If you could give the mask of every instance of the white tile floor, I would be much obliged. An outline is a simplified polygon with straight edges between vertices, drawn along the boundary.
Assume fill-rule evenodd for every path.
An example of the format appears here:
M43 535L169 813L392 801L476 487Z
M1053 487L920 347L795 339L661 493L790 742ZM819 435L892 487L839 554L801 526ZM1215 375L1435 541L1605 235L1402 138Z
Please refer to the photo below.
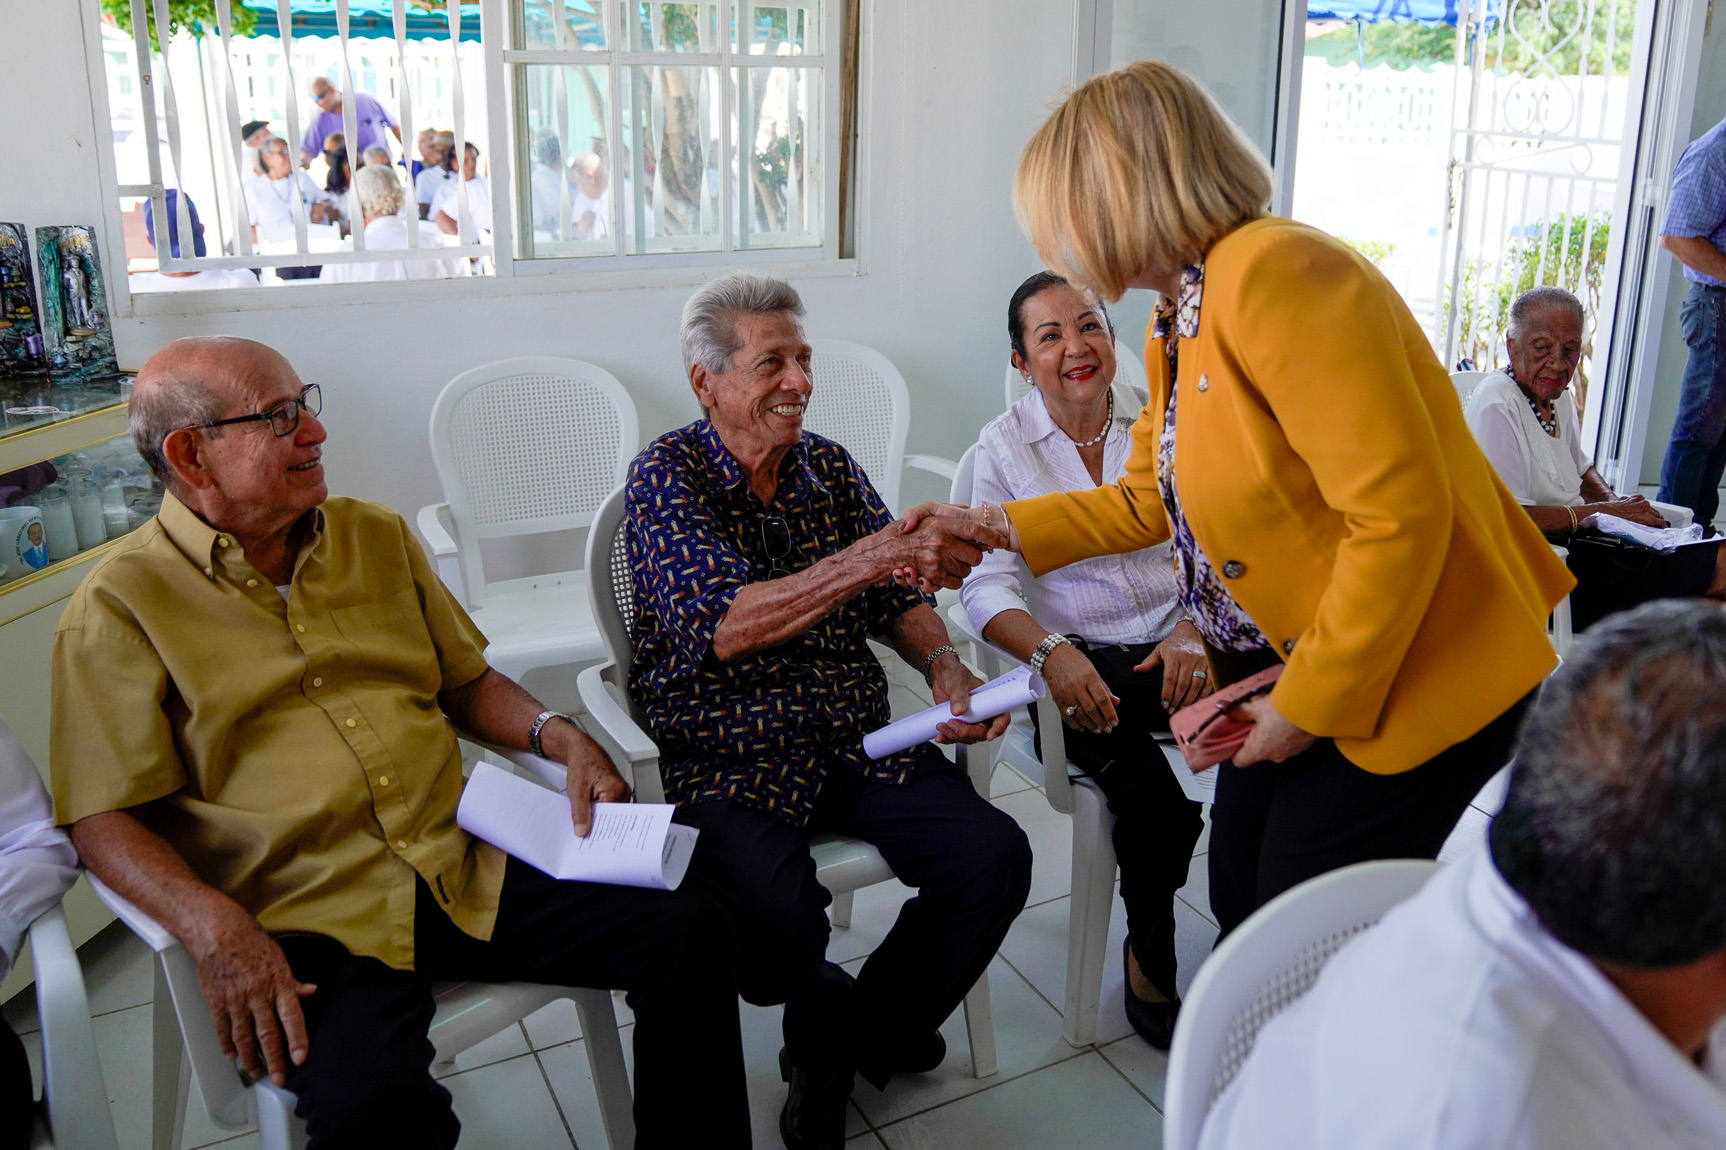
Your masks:
M945 1064L929 1076L899 1076L884 1093L859 1083L850 1116L851 1146L900 1150L985 1146L993 1150L1082 1146L1090 1150L1160 1146L1165 1057L1133 1034L1124 1017L1122 972L1116 962L1107 966L1097 1045L1075 1050L1061 1039L1058 1007L1064 987L1071 830L1068 818L1051 810L1039 788L1004 765L993 774L992 801L1024 825L1037 854L1030 904L1011 930L990 971L1000 1073L984 1080L973 1079L961 1011L943 1027L950 1053ZM476 1148L605 1147L576 1016L569 1003L558 1003L463 1055L445 1079L463 1123L462 1146ZM116 923L81 949L103 1066L123 1150L149 1145L149 966L145 948ZM744 1006L743 1028L756 1146L778 1147L776 1118L784 1090L777 1073L778 1010ZM888 929L907 890L890 882L857 893L852 927L834 931L828 955L855 970ZM1205 835L1177 908L1180 989L1184 992L1213 944L1204 857ZM222 1133L192 1104L184 1146L253 1147L257 1135ZM1479 847L1494 788L1488 787L1445 850L1448 856ZM5 1015L25 1038L34 1066L38 1055L33 1000L24 993L5 1006ZM1126 928L1118 899L1111 925L1110 954L1118 952ZM632 1020L619 1000L618 1016L626 1031Z

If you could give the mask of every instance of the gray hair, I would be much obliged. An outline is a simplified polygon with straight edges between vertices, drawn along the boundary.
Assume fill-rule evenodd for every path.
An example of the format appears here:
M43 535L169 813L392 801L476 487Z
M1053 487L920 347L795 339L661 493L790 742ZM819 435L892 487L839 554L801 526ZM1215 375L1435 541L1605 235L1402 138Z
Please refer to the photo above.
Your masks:
M177 486L175 475L163 452L163 445L167 437L176 430L207 424L221 418L225 407L223 399L201 379L178 377L170 380L159 380L142 389L135 390L128 404L128 429L136 450L159 480L171 489ZM219 438L225 428L206 428L203 433L211 438Z
M260 145L260 155L267 155L277 152L287 153L289 149L288 141L283 137L278 135L272 135Z
M1585 323L1585 311L1580 299L1564 288L1552 285L1541 285L1529 289L1518 295L1510 306L1506 335L1512 338L1520 338L1533 313L1548 308L1566 308L1572 312L1580 328Z
M404 201L404 189L394 170L393 165L367 165L354 174L354 189L364 212L375 217L399 215Z
M744 272L733 272L700 287L685 305L680 326L680 343L686 374L698 363L711 373L724 374L733 368L733 358L742 347L737 335L738 320L747 316L787 312L799 318L807 314L800 295L789 283L775 278Z
M388 149L381 145L374 144L366 148L362 154L362 161L366 164L378 164L387 165L391 163L391 158Z
M1717 603L1664 599L1602 621L1572 648L1524 719L1506 803L1490 828L1491 853L1497 868L1557 939L1594 960L1663 969L1697 960L1726 948L1726 747L1726 614Z

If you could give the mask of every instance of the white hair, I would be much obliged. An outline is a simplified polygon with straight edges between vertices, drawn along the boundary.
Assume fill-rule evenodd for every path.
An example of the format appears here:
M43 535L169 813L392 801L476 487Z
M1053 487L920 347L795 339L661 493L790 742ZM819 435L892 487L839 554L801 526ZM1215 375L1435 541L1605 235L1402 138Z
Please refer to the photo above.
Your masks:
M806 312L797 290L784 280L743 272L734 272L701 286L687 302L682 314L680 342L686 373L697 363L713 374L724 374L733 368L733 357L742 347L737 335L738 321L747 316L786 312L801 318Z
M364 212L371 217L393 216L400 213L404 200L404 190L391 165L368 165L360 169L354 176L354 189Z

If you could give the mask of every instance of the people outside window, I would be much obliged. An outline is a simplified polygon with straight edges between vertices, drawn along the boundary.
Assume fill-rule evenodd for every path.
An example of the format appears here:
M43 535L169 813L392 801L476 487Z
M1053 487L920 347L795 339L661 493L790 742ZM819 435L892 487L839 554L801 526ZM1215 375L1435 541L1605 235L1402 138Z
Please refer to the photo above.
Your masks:
M461 209L457 188L465 189L470 222L469 231L471 242L482 243L482 236L489 239L493 224L492 207L488 179L478 173L479 149L472 142L465 143L460 183L451 182L440 186L428 210L428 217L442 233L453 236L458 234L458 216Z
M1726 616L1712 603L1662 601L1608 619L1574 645L1527 713L1503 809L1492 819L1487 848L1445 866L1414 896L1333 955L1308 993L1259 1031L1242 1068L1204 1120L1199 1145L1206 1150L1338 1150L1587 1147L1596 1150L1692 1150L1726 1145L1726 1054L1709 1037L1726 1014L1726 779Z
M1504 483L1538 528L1568 551L1566 562L1579 583L1571 595L1571 623L1578 633L1607 615L1655 598L1704 596L1726 600L1726 553L1717 542L1680 547L1668 554L1639 548L1596 531L1596 515L1617 517L1650 528L1668 527L1658 510L1640 495L1619 496L1608 486L1583 450L1577 409L1567 392L1580 359L1584 314L1581 302L1563 287L1539 286L1522 293L1511 303L1506 339L1509 366L1482 379L1471 395L1466 414L1472 432Z
M160 292L255 287L259 281L253 273L245 269L211 269L192 271L158 271L128 276L128 289L133 292ZM180 192L176 189L166 189L165 197L167 247L170 256L177 259L185 256L179 238L179 212ZM187 196L184 203L190 222L193 241L191 254L201 258L207 254L203 227L194 202ZM142 208L145 230L152 247L159 251L153 201L146 199Z
M243 152L242 159L242 175L246 177L263 175L264 171L260 154L263 144L271 137L269 121L249 121L242 126L240 135Z
M1679 260L1689 286L1680 314L1682 335L1689 350L1680 390L1679 404L1662 464L1658 500L1691 508L1697 521L1711 530L1719 507L1718 487L1726 470L1726 119L1687 146L1674 168L1660 244Z
M1113 483L970 510L932 505L907 518L953 513L1000 527L1036 577L1088 558L1173 542L1180 604L1205 640L1210 674L1217 689L1280 667L1274 687L1236 709L1252 726L1233 761L1218 767L1208 860L1211 905L1224 936L1277 893L1339 866L1379 858L1434 857L1475 793L1507 760L1522 709L1556 661L1543 622L1575 582L1497 477L1470 435L1448 374L1401 297L1377 269L1345 244L1307 226L1263 214L1272 190L1268 166L1196 81L1171 66L1145 60L1083 83L1034 135L1019 163L1013 198L1035 248L1051 268L1114 299L1132 285L1160 293L1146 341L1150 391L1122 477Z
M400 251L408 246L408 227L416 227L418 246L425 256L377 261L333 262L322 265L321 282L365 282L458 277L468 274L467 260L452 258L437 226L402 215L405 191L393 165L369 165L356 173L354 188L362 212L364 248L369 251Z
M680 340L689 380L705 417L655 440L632 462L625 485L627 550L637 610L628 688L658 744L664 787L680 821L701 831L690 877L730 909L740 941L740 993L757 1006L784 1003L781 1071L790 1084L779 1127L789 1150L842 1147L854 1074L881 1088L895 1072L931 1071L946 1055L938 1028L985 970L1029 892L1031 857L1024 831L975 791L969 779L931 743L875 760L862 751L861 736L890 721L886 677L867 640L887 641L961 717L979 680L961 663L929 598L886 581L894 570L912 566L937 585L955 587L1001 534L979 524L935 519L911 534L892 518L861 468L840 445L802 430L813 386L801 299L784 281L735 272L698 289L684 309ZM914 895L855 978L825 958L831 897L816 879L808 836L829 829L870 842ZM1000 734L1006 715L980 723L954 718L938 726L941 742L977 742Z
M409 172L409 180L416 180L422 170L429 166L435 166L441 161L442 151L437 144L437 130L429 127L420 130L416 135L415 148L418 156L411 161Z
M1113 836L1129 930L1123 945L1127 1016L1134 1029L1157 1049L1168 1049L1177 1013L1174 895L1185 884L1203 822L1199 804L1186 798L1152 735L1168 732L1168 715L1211 692L1203 640L1179 606L1171 545L1165 542L1139 551L1087 559L1034 580L1011 551L990 551L967 578L959 594L972 623L986 638L1022 662L1035 663L1065 719L1065 756L1100 786L1115 817ZM1010 298L1007 319L1011 365L1025 377L1031 391L983 429L976 454L973 502L995 504L1066 490L1082 490L1120 479L1131 451L1130 431L1142 402L1118 377L1114 331L1105 306L1052 273L1042 271L1023 282Z
M266 245L291 245L296 236L295 213L300 210L308 224L335 224L340 218L338 207L327 193L316 185L308 174L293 167L286 140L273 136L264 146L262 152L265 175L247 180L242 184L253 241ZM283 279L316 278L318 267L279 267L276 274Z
M316 77L310 84L310 94L317 111L310 118L303 134L300 149L302 167L309 167L312 161L325 150L325 139L334 133L347 131L343 98L339 89L324 77ZM386 132L392 134L399 145L401 141L400 128L392 114L372 94L357 91L353 95L357 152L375 144L388 147Z
M594 741L485 663L485 639L441 582L405 521L380 505L328 495L322 464L321 394L270 347L233 337L178 339L151 357L138 374L128 416L136 448L167 487L161 511L94 566L61 615L54 640L51 745L55 810L92 872L177 937L194 959L222 1049L252 1077L294 1092L313 1147L454 1147L460 1130L448 1090L431 1076L432 980L523 981L627 990L632 1009L637 1146L748 1145L750 1131L739 1033L732 929L722 908L693 883L672 892L556 880L465 833L455 820L464 777L457 735L543 754L567 769L569 816L577 836L590 833L593 802L625 800L631 789Z
M435 157L414 179L414 193L420 219L429 221L431 205L441 188L454 185L459 178L454 153L454 132L440 132L435 135L436 152Z
M540 128L532 136L532 164L529 177L532 224L537 238L549 241L561 239L560 221L565 187L561 142L555 131L549 128Z

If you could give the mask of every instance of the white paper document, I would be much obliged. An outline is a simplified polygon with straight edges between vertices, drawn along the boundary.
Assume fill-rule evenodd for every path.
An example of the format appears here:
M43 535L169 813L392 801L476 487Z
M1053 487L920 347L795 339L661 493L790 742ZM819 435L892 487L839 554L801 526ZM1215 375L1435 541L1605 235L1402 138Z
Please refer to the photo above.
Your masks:
M978 687L971 694L966 714L955 716L948 704L942 703L896 721L865 736L863 745L866 755L879 759L936 738L938 725L956 718L973 723L987 720L1043 697L1048 692L1041 678L1022 667Z
M665 804L594 803L592 828L584 839L574 835L567 795L548 789L491 764L480 761L467 782L457 812L457 824L476 837L558 879L675 890L684 879L699 831L670 822L673 807Z

